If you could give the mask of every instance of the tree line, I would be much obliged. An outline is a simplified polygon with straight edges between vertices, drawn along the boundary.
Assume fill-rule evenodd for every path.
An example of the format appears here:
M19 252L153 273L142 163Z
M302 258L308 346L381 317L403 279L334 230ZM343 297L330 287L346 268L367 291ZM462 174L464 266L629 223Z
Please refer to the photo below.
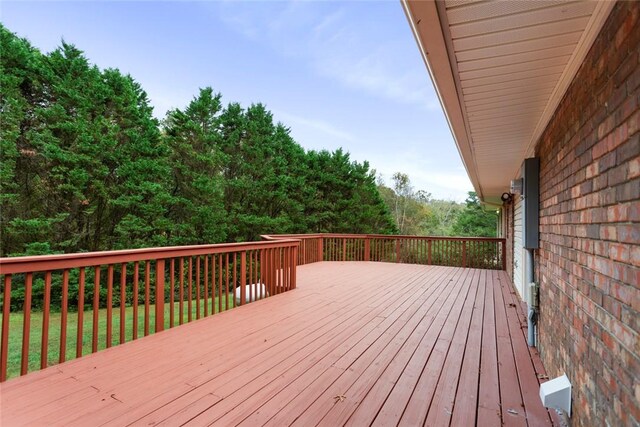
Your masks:
M56 50L45 54L0 24L0 205L1 215L0 256L108 250L126 248L258 240L260 234L321 232L392 233L399 231L378 189L375 173L366 162L353 162L345 151L306 151L291 137L289 127L274 121L272 113L261 103L244 107L237 103L223 104L222 95L209 88L202 89L185 108L170 110L162 120L155 119L147 94L134 78L115 69L101 69L91 64L81 50L63 41Z
M415 190L408 175L397 171L391 178L391 187L387 186L382 178L378 178L378 189L383 199L389 208L399 233L408 235L448 236L495 237L497 232L497 215L496 211L484 209L476 193L470 191L464 203L458 203L452 200L445 200L433 198L431 194L423 190Z

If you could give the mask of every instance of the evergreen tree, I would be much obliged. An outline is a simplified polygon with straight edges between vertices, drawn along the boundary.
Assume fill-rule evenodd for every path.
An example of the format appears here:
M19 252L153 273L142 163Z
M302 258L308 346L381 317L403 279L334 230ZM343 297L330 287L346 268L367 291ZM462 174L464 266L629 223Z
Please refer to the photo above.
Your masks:
M303 163L304 151L291 138L288 130L280 124L274 125L271 113L261 104L252 105L245 111L237 104L230 104L221 117L222 127L222 148L224 155L224 172L225 184L224 201L229 220L230 235L234 241L258 240L260 234L275 233L286 233L296 230L294 219L299 218L301 209L297 191L303 184L303 176L297 174L302 172L299 165Z
M488 211L483 208L475 192L469 192L465 207L458 217L453 227L453 231L455 235L462 236L487 237L495 237L497 230L497 213L494 211Z
M312 190L309 197L304 203L308 229L317 232L353 233L389 233L397 231L387 207L377 191L375 180L375 172L370 170L367 162L360 164L350 161L349 154L340 149L332 153L325 150L319 152L309 151L307 157L309 171L307 184Z
M164 208L166 200L164 178L168 173L159 132L145 93L133 79L115 70L100 71L97 67L91 66L80 50L64 42L61 47L47 55L42 55L16 36L1 28L3 80L9 90L3 92L2 121L12 124L7 129L7 139L3 139L3 192L2 233L2 254L9 254L59 251L68 252L163 244L165 231Z
M161 125L154 119L147 95L134 79L114 69L103 70L91 64L80 49L63 41L59 48L45 55L0 25L0 112L1 128L0 175L2 220L0 234L2 255L34 254L104 250L135 247L255 240L262 234L319 232L384 233L397 231L376 186L374 173L367 163L352 162L346 152L307 152L293 139L287 126L273 121L272 114L260 103L245 109L233 102L223 109L220 95L209 88L202 89L186 108L170 111Z
M171 187L171 205L168 215L172 225L169 240L172 245L223 242L226 238L226 222L223 201L223 193L222 158L219 146L221 137L220 131L221 97L220 93L214 94L211 88L200 89L199 97L194 98L184 111L177 109L169 112L164 124L165 137L170 151L169 161L172 172L173 180Z

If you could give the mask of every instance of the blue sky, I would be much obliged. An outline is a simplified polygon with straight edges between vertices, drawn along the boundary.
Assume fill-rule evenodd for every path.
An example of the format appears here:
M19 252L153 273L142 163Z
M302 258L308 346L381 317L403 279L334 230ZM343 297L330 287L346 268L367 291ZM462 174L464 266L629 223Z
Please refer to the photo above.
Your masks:
M415 188L429 191L436 197L462 201L471 187L399 1L380 1L313 2L305 1L281 2L250 2L212 1L207 2L129 1L102 2L92 1L55 2L3 1L0 5L0 19L4 25L45 52L55 49L63 38L83 50L91 61L102 68L113 67L130 74L145 87L159 119L171 108L183 108L201 87L210 86L222 93L224 102L239 102L245 106L258 102L266 104L276 119L290 127L293 137L305 148L334 150L342 146L356 161L368 160L389 184L391 175L398 170L409 174Z

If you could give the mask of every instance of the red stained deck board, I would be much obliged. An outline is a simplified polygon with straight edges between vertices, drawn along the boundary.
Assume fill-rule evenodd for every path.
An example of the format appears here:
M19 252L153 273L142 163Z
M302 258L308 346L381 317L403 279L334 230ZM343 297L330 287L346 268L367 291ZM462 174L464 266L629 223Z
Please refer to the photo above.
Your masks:
M497 351L494 297L492 287L493 279L488 272L487 287L485 294L484 308L485 312L483 320L482 333L482 344L480 357L481 361L479 374L478 407L476 420L477 424L481 426L500 425L501 421L500 398Z
M487 271L481 271L479 279L479 285L476 300L474 306L461 368L457 391L453 403L451 424L455 426L473 425L476 421L476 411L478 404L478 394L481 352L483 319L485 308L484 304L487 285Z
M398 423L416 386L421 374L425 368L425 365L431 356L439 336L452 310L453 303L461 297L463 289L464 278L468 272L462 272L462 276L454 277L450 279L454 284L455 290L443 305L444 309L440 311L428 332L421 342L419 347L403 371L401 376L396 382L392 390L373 421L379 425L393 425ZM358 418L359 413L356 413L354 419Z
M452 346L457 349L457 333L467 333L463 329L468 328L468 322L475 298L477 287L477 282L473 280L476 271L470 270L467 275L463 292L464 296L455 301L453 310L438 339L432 356L427 363L401 418L399 425L408 426L423 425L430 412L448 411L452 408L441 405L441 391L443 374L448 377L443 380L450 381L453 379L449 375L453 369L456 383L460 368L459 364L448 362L459 356L455 352L449 353Z
M523 314L513 293L505 273L481 270L371 262L320 262L299 267L297 289L185 325L15 379L2 384L0 425L137 425L153 423L168 425L262 425L269 422L273 425L360 425L367 424L395 425L404 414L405 420L436 425L493 425L500 421L500 404L506 425L534 425L538 422L553 423L537 398L541 364L535 351L528 348L522 328ZM517 415L503 413L512 405L521 405ZM344 402L332 397L344 394Z
M495 303L496 334L501 402L501 416L504 424L511 426L527 426L527 421L518 378L509 328L507 314L507 307L503 297L502 290L496 276L494 276L494 284L493 288Z

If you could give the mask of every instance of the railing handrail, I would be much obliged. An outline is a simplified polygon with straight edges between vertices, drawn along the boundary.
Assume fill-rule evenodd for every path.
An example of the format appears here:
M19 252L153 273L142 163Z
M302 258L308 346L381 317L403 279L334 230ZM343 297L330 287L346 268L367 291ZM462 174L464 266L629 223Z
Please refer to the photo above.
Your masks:
M261 238L268 241L287 239L316 238L324 237L335 238L367 238L406 239L436 240L479 241L491 241L500 242L505 240L505 238L491 237L475 237L453 236L433 236L411 235L398 235L376 234L360 234L338 233L315 233L311 234L277 234L261 235Z
M199 245L160 247L120 250L46 255L14 257L0 257L0 274L15 274L48 270L54 270L129 262L163 259L229 252L238 252L256 249L299 246L300 239L286 239L282 238L263 241Z

